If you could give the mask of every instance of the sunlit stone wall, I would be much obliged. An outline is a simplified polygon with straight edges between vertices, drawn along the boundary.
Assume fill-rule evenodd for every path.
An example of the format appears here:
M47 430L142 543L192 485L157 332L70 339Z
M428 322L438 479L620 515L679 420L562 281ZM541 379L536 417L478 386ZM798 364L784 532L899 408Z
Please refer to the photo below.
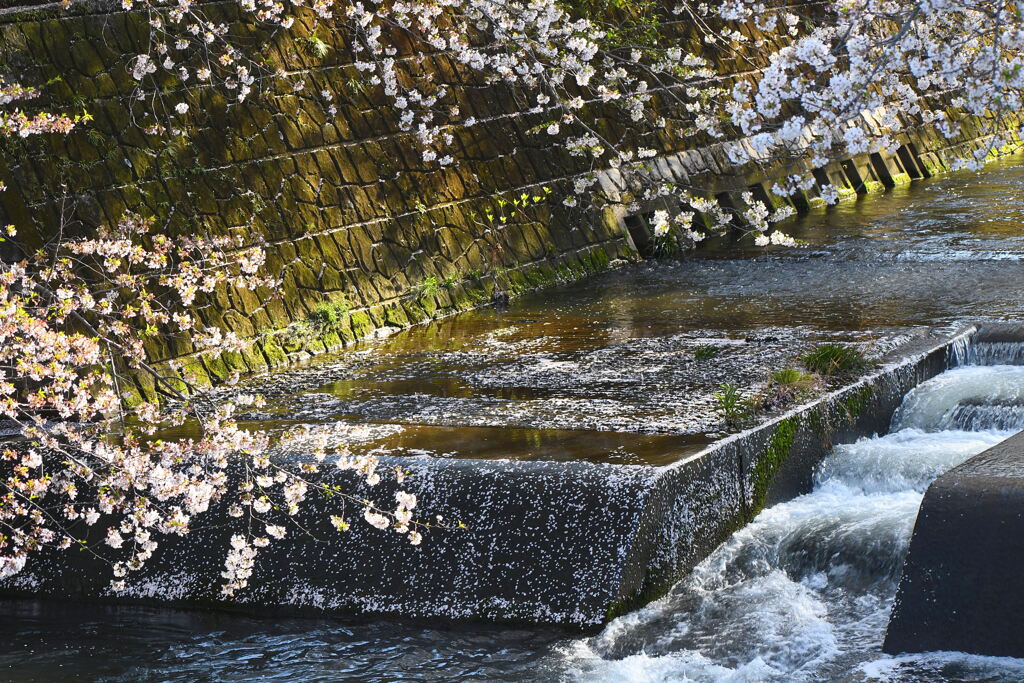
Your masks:
M311 48L312 23L272 37L250 32L252 41L269 44L270 65L307 80L299 92L273 91L230 106L220 93L199 89L183 95L173 79L159 83L159 92L171 105L183 99L190 104L180 137L149 135L143 125L151 120L150 99L136 100L128 64L147 44L149 28L142 14L121 11L119 4L89 0L64 11L55 3L32 6L21 0L0 0L0 72L45 87L41 105L69 113L88 111L94 120L67 135L2 141L0 179L11 188L0 196L0 222L15 222L28 249L57 233L76 234L115 220L127 210L157 217L176 233L233 235L243 244L266 243L269 271L283 278L278 292L219 289L198 309L205 323L230 329L253 342L247 351L214 362L194 356L187 340L173 337L150 337L148 352L154 362L178 359L186 372L203 383L296 360L373 333L480 305L493 298L584 276L642 251L650 232L645 217L658 206L644 206L633 216L618 208L598 212L568 209L558 200L591 162L570 156L555 137L531 132L544 115L525 113L516 94L458 66L444 53L429 54L422 63L423 74L449 86L461 110L480 122L471 128L452 129L455 163L445 168L422 161L414 139L399 129L396 111L361 84L344 37L321 30L316 37L328 44L323 56ZM660 175L703 185L738 207L740 192L753 188L758 201L773 203L762 167L733 168L715 141L672 129L671 125L642 142L664 152L653 164ZM846 197L941 170L946 149L934 136L923 131L908 136L905 157L845 160L820 174L819 182L837 183ZM543 194L550 187L552 197L496 227L481 218L501 198ZM629 126L606 111L594 111L595 126L611 139L631 135ZM232 22L232 3L210 2L203 6L212 19ZM614 174L602 173L601 187L628 200L631 188L620 188ZM694 39L686 25L667 26L683 42ZM800 209L815 202L815 191L794 200ZM143 396L153 393L144 376L136 387ZM968 125L959 146L976 136Z

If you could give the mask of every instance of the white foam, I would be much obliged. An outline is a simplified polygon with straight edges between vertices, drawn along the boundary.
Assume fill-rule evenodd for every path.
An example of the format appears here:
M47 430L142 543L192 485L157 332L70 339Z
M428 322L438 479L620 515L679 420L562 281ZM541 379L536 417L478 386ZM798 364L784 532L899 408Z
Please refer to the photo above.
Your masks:
M961 680L984 680L993 683L1018 683L1024 679L1024 660L1006 657L993 657L957 652L942 651L894 656L887 656L861 663L857 669L868 679L888 682L903 681L911 682Z
M1008 432L991 430L980 432L958 431L927 432L916 428L907 428L882 437L864 438L852 444L838 445L821 464L815 474L815 484L820 486L828 482L841 484L868 493L911 491L923 492L931 481L946 471L1010 436Z
M803 583L794 581L781 571L773 571L713 592L702 593L698 590L685 596L685 600L699 600L685 615L679 612L679 595L670 597L657 609L615 625L589 641L579 641L568 655L572 662L571 672L578 680L593 681L621 680L626 681L749 681L779 680L792 672L815 667L840 653L834 632L828 621L828 609L814 590ZM662 618L675 613L685 618L675 621Z
M994 670L995 680L1024 680L1024 661L973 657L964 654L880 659L878 652L903 559L924 490L939 475L1009 436L1005 431L936 430L944 415L963 402L1008 402L1024 395L1024 366L956 368L923 385L906 399L899 419L906 428L887 435L836 447L819 468L812 492L765 510L713 553L663 599L613 621L596 637L577 641L562 650L563 666L573 679L590 681L818 681L859 666L861 675L878 679L892 674L907 682L906 670L938 671L949 661L979 671Z
M717 665L698 653L686 651L659 657L643 654L633 655L620 660L605 663L601 666L579 675L579 680L600 683L611 683L617 681L663 683L693 682L698 683L759 683L780 673L758 659L733 669Z
M893 429L917 428L928 431L939 431L944 424L949 424L953 411L958 405L972 403L1024 404L1024 366L1010 365L968 366L953 369L921 384L908 394L894 416Z

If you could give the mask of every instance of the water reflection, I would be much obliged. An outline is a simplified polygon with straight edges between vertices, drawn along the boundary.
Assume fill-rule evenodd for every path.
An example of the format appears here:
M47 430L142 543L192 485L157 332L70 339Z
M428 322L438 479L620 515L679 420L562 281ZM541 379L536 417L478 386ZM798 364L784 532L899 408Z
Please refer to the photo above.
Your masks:
M452 626L341 619L257 618L228 614L135 607L88 606L43 602L6 602L0 613L0 637L5 645L0 654L0 679L8 683L94 681L133 683L147 681L327 681L348 680L389 683L399 680L517 681L529 677L554 644L571 636L563 629L503 628L484 625Z
M769 371L791 362L800 344L836 337L855 342L884 339L924 325L951 325L966 319L1014 317L1024 301L1024 236L1019 225L1024 216L1024 172L1011 160L1000 162L979 176L950 176L899 187L886 194L815 211L792 222L787 229L806 245L799 248L754 249L751 240L718 239L682 259L632 265L599 277L522 297L505 310L485 309L430 323L314 362L305 371L278 374L260 383L261 391L283 397L279 412L313 421L339 419L431 425L681 433L701 434L722 428L714 420L701 418L714 404L712 393L723 381L756 388ZM703 367L693 362L692 349L708 337L719 343L751 341L746 348L734 347Z

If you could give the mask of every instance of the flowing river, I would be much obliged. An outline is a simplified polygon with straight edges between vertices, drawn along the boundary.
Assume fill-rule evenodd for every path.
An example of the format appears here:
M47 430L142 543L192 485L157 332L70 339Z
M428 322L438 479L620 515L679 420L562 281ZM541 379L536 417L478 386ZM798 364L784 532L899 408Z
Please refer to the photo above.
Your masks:
M666 598L611 623L600 635L562 646L566 679L666 681L811 681L875 679L908 681L979 680L1020 681L1024 676L1024 661L947 654L892 658L878 654L918 507L929 483L945 471L1024 428L1024 365L957 367L917 387L906 397L889 434L835 447L817 469L813 492L767 509L708 558ZM1012 419L998 408L1016 406ZM965 414L964 405L976 408Z
M99 607L37 601L0 601L0 681L201 681L205 680L370 681L1024 681L1024 661L949 653L888 657L879 651L917 510L926 486L941 473L1024 428L1024 348L983 349L907 394L887 434L835 447L817 469L812 492L763 511L661 599L587 637L557 629L406 622L390 620L261 617L145 608ZM512 342L535 339L570 354L607 353L608 340L664 339L691 330L799 329L821 335L898 333L920 325L951 325L967 319L1024 318L1024 168L1006 160L977 176L947 176L801 219L793 230L809 246L765 254L714 244L692 258L625 268L597 279L524 299L505 312L482 311L396 335L373 356L400 369L403 348L425 348L425 339L445 338L445 347L477 343L495 331L518 325ZM357 386L336 387L333 394L364 406L404 392L393 383L356 396ZM438 379L414 369L393 381L406 388ZM417 409L451 397L430 389L421 393ZM514 421L498 410L473 428L497 429L489 420ZM590 450L626 447L619 437L608 436ZM589 457L573 441L563 457ZM654 453L662 446L652 436L638 447ZM550 387L532 386L528 398L544 397ZM646 404L631 398L641 417Z

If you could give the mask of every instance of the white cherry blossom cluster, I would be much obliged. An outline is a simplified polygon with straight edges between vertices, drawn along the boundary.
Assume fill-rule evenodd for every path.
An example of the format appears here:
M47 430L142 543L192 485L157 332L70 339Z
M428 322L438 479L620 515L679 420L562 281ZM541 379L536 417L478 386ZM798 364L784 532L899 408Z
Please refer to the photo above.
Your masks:
M29 114L21 110L18 105L23 101L31 100L39 95L38 89L17 83L8 82L0 75L0 128L0 137L18 136L23 138L44 133L68 133L78 122L84 119L82 115L73 116L52 114L47 112L40 112ZM14 107L5 107L13 103Z
M586 208L623 199L610 197L598 187L598 168L615 168L633 200L642 203L667 196L651 162L662 147L648 142L657 137L676 138L675 148L703 140L723 141L731 163L800 169L800 177L840 156L882 151L892 154L905 130L927 123L951 138L960 133L958 115L971 114L1001 131L1000 116L1020 110L1024 71L1024 29L1014 7L975 0L874 0L801 5L744 0L721 3L654 3L645 9L654 32L632 33L629 5L610 18L555 0L298 0L238 0L239 16L270 31L291 31L325 53L330 47L316 36L342 34L329 45L346 45L359 86L385 96L399 128L417 143L424 163L438 167L460 164L457 129L480 123L461 108L460 83L439 83L440 70L426 68L428 58L441 59L512 96L523 114L537 118L536 134L560 137L565 151L592 167L568 183L561 198L564 206ZM170 116L185 117L192 111L185 100L170 98L157 83L171 75L186 93L191 88L218 85L242 102L262 83L290 79L293 90L304 87L304 76L272 68L262 54L235 40L229 25L209 20L194 0L125 0L125 9L145 12L152 30L150 46L129 65L143 96ZM737 222L734 209L721 207L731 220L719 221L719 212L682 230L706 232ZM684 208L684 195L697 194L716 204L703 188L678 182L670 191ZM820 191L803 179L780 184L778 196ZM325 90L327 113L338 115L334 96ZM759 234L772 214L747 223ZM600 123L610 117L619 120L620 134ZM180 127L154 124L154 130L181 131ZM982 161L972 158L959 163L975 169ZM998 136L989 146L1006 143Z
M269 436L240 428L234 415L239 407L264 405L260 396L240 393L231 400L214 405L195 395L196 385L185 373L169 374L148 364L146 338L175 335L211 357L242 347L234 334L200 324L191 307L200 295L220 287L274 290L277 281L260 274L265 257L257 247L239 248L232 240L166 237L151 220L128 214L118 224L93 236L54 243L28 258L0 265L0 417L17 427L25 441L11 443L0 450L7 467L0 497L0 571L6 576L21 570L31 552L47 548L79 548L111 562L114 592L124 590L130 575L142 569L160 546L161 536L188 534L194 520L208 512L216 501L225 501L230 517L242 518L244 532L234 535L225 563L223 593L228 598L246 586L259 550L282 538L311 492L328 494L367 510L367 521L379 526L376 515L414 544L421 543L420 524L412 518L416 496L401 490L390 512L316 477L335 440L299 428L282 436L282 441L300 440L311 455L294 466L271 459ZM124 388L133 382L131 373L146 375L156 390L176 400L166 406L146 401L126 406ZM376 457L350 456L342 448L336 467L354 471L372 487L381 480ZM146 439L160 428L186 424L197 423L199 437L167 441ZM338 529L348 528L342 514L331 519ZM88 529L98 527L99 540Z

